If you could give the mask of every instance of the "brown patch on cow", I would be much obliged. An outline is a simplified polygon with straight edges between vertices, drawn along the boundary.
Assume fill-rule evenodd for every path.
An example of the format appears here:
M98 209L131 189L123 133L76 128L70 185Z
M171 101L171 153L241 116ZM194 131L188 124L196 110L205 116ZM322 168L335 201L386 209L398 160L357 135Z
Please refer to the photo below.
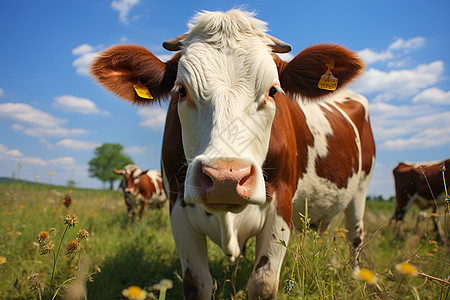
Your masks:
M286 96L277 94L275 100L277 104L277 111L272 126L268 152L263 167L263 171L265 176L268 202L272 201L272 195L276 193L277 206L277 212L287 224L291 225L292 211L292 198L297 187L298 178L303 176L306 169L307 159L307 147L313 145L313 138L307 127L304 115L297 103Z
M255 267L255 272L257 272L260 268L265 266L269 261L269 258L267 256L263 255L260 259L258 263Z
M199 293L197 285L198 284L194 277L190 268L186 268L186 269L183 276L183 291L185 299L191 299L196 300L194 299L199 299Z
M355 143L356 136L353 128L350 123L346 121L339 111L330 106L331 107L331 111L325 108L321 108L328 120L333 131L333 134L327 137L328 153L327 157L317 157L315 164L317 175L334 183L340 189L347 187L348 179L359 170L359 154L357 146Z
M187 164L182 144L181 125L178 116L178 112L177 105L178 101L177 97L173 97L169 104L164 132L161 158L165 173L169 186L170 191L169 195L170 205L170 211L178 199L182 199L180 204L184 207L187 206L182 197L184 194L184 185L187 168Z

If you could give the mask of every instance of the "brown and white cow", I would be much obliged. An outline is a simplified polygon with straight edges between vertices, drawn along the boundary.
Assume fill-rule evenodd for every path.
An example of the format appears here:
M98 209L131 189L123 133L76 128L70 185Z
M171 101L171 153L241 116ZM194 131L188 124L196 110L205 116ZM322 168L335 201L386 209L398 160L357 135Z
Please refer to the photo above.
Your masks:
M114 169L115 174L123 174L123 189L125 196L125 201L129 201L134 206L132 212L132 222L134 219L135 212L138 201L141 205L138 216L142 218L144 214L146 203L152 208L161 208L167 200L167 198L164 192L161 175L161 171L157 170L147 170L143 171L139 168L129 169L124 168L123 170L118 170ZM127 207L128 209L128 202Z
M128 216L131 220L131 222L134 222L138 208L138 200L137 200L135 195L131 194L130 192L126 190L127 184L127 180L125 176L125 174L130 174L135 170L140 170L140 169L137 165L131 164L125 165L122 169L118 170L114 168L113 172L119 175L123 175L121 181L119 185L119 189L122 190L124 196L124 200L127 210L127 214Z
M420 208L421 212L418 217L417 225L424 210L432 208L435 215L437 211L437 207L445 203L446 196L444 182L444 177L447 184L450 183L450 173L448 169L450 166L450 159L442 161L414 163L400 163L393 170L396 196L395 209L392 220L397 223L396 230L396 235L399 236L403 235L403 222L404 216L411 205L415 204ZM444 236L438 223L437 216L433 216L434 227L442 241L444 241ZM445 168L444 176L443 178L442 168Z
M166 122L162 150L162 166L164 186L171 202L171 223L174 238L182 266L184 295L186 299L210 299L213 281L208 268L206 235L220 246L231 263L238 259L247 240L256 235L255 265L248 282L249 299L267 299L276 297L281 266L286 249L277 243L280 239L289 242L291 225L300 225L300 213L305 213L306 198L312 226L325 228L334 216L345 210L349 238L356 248L361 245L363 237L363 219L366 191L374 164L375 148L368 115L368 102L364 97L341 88L362 72L363 64L356 54L340 46L327 44L313 46L304 50L288 63L283 61L274 53L290 51L290 46L266 34L266 23L254 18L253 14L237 10L225 12L201 12L189 24L190 32L162 44L167 50L178 51L170 61L164 63L143 47L128 45L115 46L103 52L94 62L91 71L100 84L120 97L136 104L154 103L149 98L160 100L171 96ZM325 79L338 79L337 92L317 88L323 74Z

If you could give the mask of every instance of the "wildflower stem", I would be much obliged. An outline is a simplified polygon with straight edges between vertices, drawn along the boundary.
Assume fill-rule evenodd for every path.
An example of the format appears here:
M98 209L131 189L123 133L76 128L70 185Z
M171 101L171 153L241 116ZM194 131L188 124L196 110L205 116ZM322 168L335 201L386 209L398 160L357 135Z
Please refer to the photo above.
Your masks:
M56 269L57 258L58 258L60 250L62 243L67 231L70 226L71 225L67 225L65 229L62 237L59 244L56 254L53 251L54 259L53 268L51 277L50 288L50 297L52 297L52 290L54 274Z
M417 272L419 273L417 275L428 279L433 280L450 285L450 282L442 279L438 278L425 274L421 272Z
M52 300L55 299L55 298L57 295L60 289L63 288L66 283L77 278L78 277L74 277L70 278L64 281L60 286L55 292L55 293L52 298Z
M160 291L159 298L159 300L165 300L166 296L167 287L166 289L166 287L162 287Z

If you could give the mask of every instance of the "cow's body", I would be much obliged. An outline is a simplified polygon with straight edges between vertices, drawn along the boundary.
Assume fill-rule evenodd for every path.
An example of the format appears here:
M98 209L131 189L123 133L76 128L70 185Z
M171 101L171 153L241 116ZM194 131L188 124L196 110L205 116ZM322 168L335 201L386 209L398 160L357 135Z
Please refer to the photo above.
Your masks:
M402 225L405 213L414 203L423 211L432 207L434 214L437 210L437 207L444 204L446 196L445 191L444 178L446 183L450 183L450 172L445 170L444 177L441 170L442 166L447 170L450 166L450 159L442 161L415 163L399 163L393 171L395 186L396 197L395 210L392 219L397 222L397 235L402 235ZM435 228L439 233L442 240L443 235L440 231L436 216L433 217Z
M106 51L94 64L92 73L103 85L123 98L138 103L146 103L131 87L142 84L156 98L161 98L172 91L165 127L162 152L162 167L164 186L171 204L171 222L173 234L182 265L184 294L186 299L207 299L211 297L212 279L208 267L206 235L221 247L230 262L236 261L249 237L256 236L255 264L248 285L249 299L267 299L276 297L280 270L286 249L276 242L280 240L289 241L291 224L300 227L299 213L305 213L306 198L312 225L324 229L336 214L345 210L349 237L356 248L362 244L363 217L366 191L373 169L375 150L368 114L368 102L364 97L345 90L333 94L317 87L319 78L330 68L339 80L339 87L343 86L360 72L362 64L352 52L336 45L321 45L307 48L287 64L270 52L280 52L290 47L274 38L266 36L264 23L239 10L223 13L201 13L194 21L189 34L182 36L183 41L172 40L164 46L171 50L182 50L169 62L163 63L142 47L120 46ZM323 101L312 101L324 97Z
M134 222L138 202L140 202L139 217L142 217L147 203L152 208L161 208L167 200L166 196L163 189L161 174L159 170L142 171L140 168L134 165L128 165L123 168L125 169L118 170L114 169L114 172L118 174L122 174L123 176L120 186L124 193L125 202L127 206L128 214Z

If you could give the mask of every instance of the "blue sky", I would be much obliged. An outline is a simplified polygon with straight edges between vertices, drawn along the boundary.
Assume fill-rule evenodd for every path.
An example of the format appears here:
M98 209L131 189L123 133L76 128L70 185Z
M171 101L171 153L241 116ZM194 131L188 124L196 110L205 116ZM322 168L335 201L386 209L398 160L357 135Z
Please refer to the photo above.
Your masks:
M187 31L186 23L199 10L227 10L239 5L256 12L258 17L269 24L269 33L291 44L294 50L284 59L289 59L309 45L324 42L338 43L360 53L367 63L366 73L350 87L367 97L371 105L371 119L377 146L377 161L375 171L368 194L390 196L394 194L393 187L392 170L399 161L423 161L440 160L450 157L450 34L449 1L286 1L276 4L272 1L209 1L196 0L188 1L123 0L94 1L89 0L67 1L1 1L0 11L0 177L10 177L20 169L20 179L65 185L68 180L74 180L78 187L101 188L100 180L88 177L88 161L93 157L94 149L103 143L120 143L141 168L158 169L166 105L143 109L127 104L102 89L87 74L88 65L97 52L115 44L126 43L143 45L163 60L173 55L161 47L162 42ZM47 176L51 169L56 175Z

